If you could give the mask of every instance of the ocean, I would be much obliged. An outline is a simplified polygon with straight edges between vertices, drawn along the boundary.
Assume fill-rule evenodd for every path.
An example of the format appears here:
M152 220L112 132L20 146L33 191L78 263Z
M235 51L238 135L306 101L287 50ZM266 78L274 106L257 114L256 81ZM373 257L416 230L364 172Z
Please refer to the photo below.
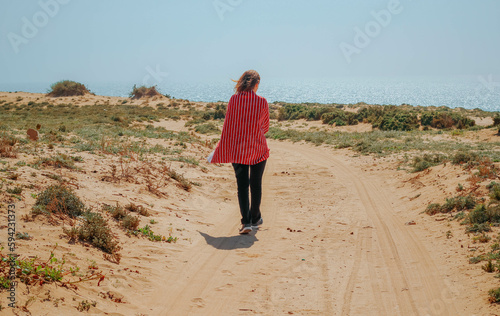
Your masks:
M289 78L262 78L258 94L266 98L268 102L281 101L292 103L336 103L349 104L364 102L369 104L394 105L408 104L416 106L446 106L452 108L480 109L488 111L500 111L500 76L482 76L432 77L368 77L318 78L293 79ZM233 93L234 84L230 79L199 82L174 81L169 78L155 83L159 91L176 98L208 102L227 101ZM98 95L127 97L131 90L134 83L120 82L108 82L102 83L82 82L94 93ZM40 93L46 93L52 83L6 84L0 84L0 91L20 91Z

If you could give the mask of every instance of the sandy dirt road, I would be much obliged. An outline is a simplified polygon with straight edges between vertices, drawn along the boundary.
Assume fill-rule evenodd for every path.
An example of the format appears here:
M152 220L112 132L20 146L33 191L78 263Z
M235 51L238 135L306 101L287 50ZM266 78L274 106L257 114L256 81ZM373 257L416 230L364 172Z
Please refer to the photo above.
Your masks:
M264 224L261 229L246 236L238 236L237 229L239 219L236 200L214 220L215 224L199 232L200 238L189 247L176 254L176 264L157 272L158 278L141 294L149 300L150 314L155 315L341 315L462 315L463 306L446 277L439 273L433 258L419 236L394 211L394 198L390 189L383 182L364 173L330 149L301 144L270 141L272 152L264 177L264 193L262 205ZM207 202L204 212L217 205ZM231 197L235 192L223 192Z

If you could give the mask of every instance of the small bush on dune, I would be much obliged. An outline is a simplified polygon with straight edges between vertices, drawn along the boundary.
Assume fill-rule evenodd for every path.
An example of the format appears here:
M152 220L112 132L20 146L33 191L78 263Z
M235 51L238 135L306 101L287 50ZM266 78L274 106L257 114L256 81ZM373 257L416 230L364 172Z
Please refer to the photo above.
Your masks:
M496 114L494 118L493 119L493 126L497 126L500 125L500 114Z
M475 224L481 224L489 221L490 217L484 204L480 204L475 207L473 211L469 213L469 219L470 223Z
M491 199L496 201L500 201L500 184L494 181L492 182L486 186L490 193L490 195L489 195Z
M117 220L121 220L126 216L128 215L126 210L118 204L116 207L107 205L103 208L110 213L111 217Z
M279 108L278 113L278 121L291 120L296 120L302 118L306 117L305 116L306 107L302 105L294 104L284 104L283 106Z
M47 96L53 97L76 96L80 96L91 93L83 84L76 82L68 80L63 80L65 81L61 81L54 83L51 87L51 91L47 92Z
M500 301L500 288L495 288L497 289L493 289L489 290L488 295L489 293L489 302L492 303L499 303Z
M491 230L491 228L488 223L484 223L478 224L476 223L472 225L467 227L466 229L466 233L475 233L473 234L479 233L490 232Z
M65 154L61 153L58 154L50 157L46 157L40 158L36 161L34 165L37 166L50 166L55 168L59 168L76 169L75 162L80 161L83 159L79 156L75 157Z
M178 186L185 190L186 191L190 191L192 187L192 183L188 180L181 174L177 173L176 171L172 169L168 169L167 172L169 177L174 180L178 182Z
M449 213L453 211L459 211L470 210L474 208L477 203L475 198L470 195L465 196L460 196L449 198L447 198L445 204L441 205L437 203L430 204L426 209L425 213L432 215L439 213Z
M85 206L78 196L75 195L71 189L63 185L52 185L42 192L38 197L33 208L32 213L35 215L43 213L49 215L53 214L60 215L66 215L72 218L74 218L83 214L85 210Z
M147 209L141 205L136 205L132 203L129 204L125 206L125 210L126 209L131 212L139 213L141 215L147 217L151 216L150 215Z
M441 212L441 205L438 203L433 203L429 205L428 205L425 211L425 213L429 214L430 215L434 215Z
M156 86L146 87L147 86L142 86L138 87L134 84L132 91L129 95L132 99L138 99L146 97L146 98L150 97L161 96L163 95L161 93L157 91Z
M391 130L396 131L409 131L419 128L418 120L416 115L408 112L397 111L388 113L384 116L379 124L373 124L374 127L378 127L381 130L387 131Z
M420 118L421 124L423 126L430 126L434 128L441 129L448 129L454 127L461 129L463 129L475 126L475 121L464 116L458 113L454 113L438 111L427 111L422 114Z
M215 119L224 119L226 114L227 108L227 106L226 105L221 103L222 104L217 104L214 112L212 116L214 120Z
M447 158L443 155L437 154L432 155L430 154L425 154L422 156L417 156L413 158L413 172L419 172L424 170L430 167L435 166L443 162Z
M342 126L347 124L345 123L347 119L346 117L346 113L344 111L337 109L333 110L333 111L322 114L321 117L323 124L327 124L331 125L335 124L338 126Z
M457 165L460 164L469 163L469 162L477 160L479 157L476 153L470 152L458 152L451 158L452 163Z
M141 214L147 213L147 211L144 207L140 206L136 206L132 203L124 207L123 207L118 204L115 206L104 205L103 210L108 211L112 218L113 218L120 222L121 226L126 229L134 231L137 230L139 223L139 218L132 215L128 213L132 210Z
M123 218L122 222L122 226L126 229L134 231L137 230L138 227L140 222L139 218L131 215L127 215Z
M220 134L221 132L219 128L213 123L205 123L207 124L203 124L196 126L195 130L197 133L206 134Z
M18 142L17 138L4 136L4 137L0 138L0 157L9 158L16 158L17 156L17 151L16 147L15 147Z
M112 254L116 253L120 248L116 239L108 225L107 222L99 213L88 211L83 214L82 223L78 228L65 229L64 231L71 239L77 236L79 240L87 242L104 251L107 253Z

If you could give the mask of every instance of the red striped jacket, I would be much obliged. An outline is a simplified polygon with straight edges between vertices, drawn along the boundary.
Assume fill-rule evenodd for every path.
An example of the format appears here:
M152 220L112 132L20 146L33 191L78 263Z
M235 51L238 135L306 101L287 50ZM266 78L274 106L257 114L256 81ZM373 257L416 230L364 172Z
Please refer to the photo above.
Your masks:
M257 95L252 91L248 92L239 92L232 96L229 101L223 127L221 138L214 152L211 163L236 163L248 165L253 165L263 161L269 158L269 150L265 136L269 129L269 107L266 99Z

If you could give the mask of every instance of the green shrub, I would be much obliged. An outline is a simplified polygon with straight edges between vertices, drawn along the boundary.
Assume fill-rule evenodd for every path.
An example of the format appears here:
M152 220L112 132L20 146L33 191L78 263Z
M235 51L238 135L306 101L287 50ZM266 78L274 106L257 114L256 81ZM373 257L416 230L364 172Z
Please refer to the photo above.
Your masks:
M469 210L475 207L477 202L473 196L469 195L465 196L460 196L449 198L447 198L445 204L441 205L437 203L434 203L427 206L425 213L432 215L439 213L448 213L454 211L460 212L465 210Z
M85 206L78 196L75 195L71 189L63 185L57 184L59 185L52 185L38 195L37 199L33 208L33 214L45 213L46 214L62 214L67 215L72 218L74 218L83 214L85 210Z
M394 107L393 107L371 106L370 107L366 107L362 108L358 111L358 113L360 120L365 120L365 121L373 124L382 119L382 118L387 110L392 110L396 108Z
M432 123L435 116L435 112L426 111L421 115L420 120L422 126L431 126Z
M500 205L495 205L495 203L490 203L488 207L487 208L487 212L490 219L490 222L495 223L500 223Z
M476 161L479 157L476 153L470 152L458 152L453 156L451 160L453 164L461 164L468 163L474 161Z
M137 233L141 233L141 234L149 239L149 240L158 242L161 241L165 241L169 243L174 243L177 241L177 237L171 237L173 236L166 237L161 235L157 235L152 231L150 226L146 224L146 226L137 230Z
M378 127L380 130L389 131L391 130L396 131L408 131L416 129L419 127L418 120L416 115L412 113L400 111L394 111L396 112L389 113L383 116L383 117L379 124L374 125L374 127Z
M446 213L450 212L454 210L459 211L469 210L474 208L476 205L476 201L474 197L470 195L466 195L468 196L460 196L449 198L447 198L445 204L441 206L441 211L442 213Z
M227 107L225 104L221 103L219 104L217 104L216 107L215 111L213 114L213 119L224 119L226 114L227 108Z
M16 194L18 195L22 193L23 189L22 187L18 186L17 186L13 188L8 188L7 187L6 192L12 194Z
M500 201L500 184L494 181L492 182L486 186L490 193L489 195L491 199L496 201Z
M317 121L322 119L323 114L330 112L333 109L330 107L312 107L308 109L307 109L305 113L305 119L307 119L309 121Z
M75 157L65 154L61 153L57 153L59 154L49 157L47 157L39 158L34 164L35 167L42 166L50 166L55 168L59 168L76 169L75 163L76 161L81 162L82 160L83 159L79 156Z
M489 295L489 302L492 303L496 303L500 302L500 288L495 288L497 289L490 289L488 293Z
M303 118L305 118L306 107L302 105L294 104L284 104L283 106L279 108L278 119L278 121L291 120L295 120Z
M112 218L113 218L119 221L123 219L124 217L128 215L126 210L118 204L115 206L104 205L103 209L109 212Z
M469 213L469 219L470 223L475 224L481 224L489 221L490 219L486 208L484 204L478 204L474 209L474 210Z
M427 111L422 114L420 118L420 122L422 126L430 126L439 129L448 129L454 127L454 126L460 129L463 129L475 126L475 121L466 117L465 117L458 113L445 112L441 111Z
M466 229L466 233L478 233L487 232L491 231L491 228L488 223L484 223L478 224L479 223L475 223L472 225L467 227Z
M493 119L493 126L497 126L500 125L500 114L496 114L494 118Z
M51 90L46 95L52 97L75 96L79 96L84 95L90 93L90 91L83 84L76 82L68 80L65 80L54 83L51 87Z
M488 262L484 265L482 267L483 270L488 273L491 273L495 271L495 266L492 261L493 260L488 260Z
M205 134L220 134L221 132L219 128L213 123L205 123L207 124L202 124L195 127L195 131L198 133Z
M429 205L428 205L425 211L425 213L429 214L430 215L434 215L438 213L441 213L441 205L437 203L433 203Z
M427 169L435 165L433 165L433 164L428 161L424 160L420 160L422 161L414 161L413 165L413 169L412 172L419 172Z
M321 117L323 124L328 124L332 125L335 123L344 122L346 121L346 116L344 111L337 109L334 110L334 111L322 114ZM346 125L347 124L343 123L342 125Z
M430 167L435 166L443 162L447 158L443 155L437 154L432 155L430 154L425 154L422 156L416 156L413 158L413 162L412 166L413 168L412 172L419 172L424 170Z
M80 240L88 242L106 252L112 254L118 251L120 248L116 239L108 225L106 220L98 213L88 211L83 214L83 221L81 225L77 230L78 237Z

